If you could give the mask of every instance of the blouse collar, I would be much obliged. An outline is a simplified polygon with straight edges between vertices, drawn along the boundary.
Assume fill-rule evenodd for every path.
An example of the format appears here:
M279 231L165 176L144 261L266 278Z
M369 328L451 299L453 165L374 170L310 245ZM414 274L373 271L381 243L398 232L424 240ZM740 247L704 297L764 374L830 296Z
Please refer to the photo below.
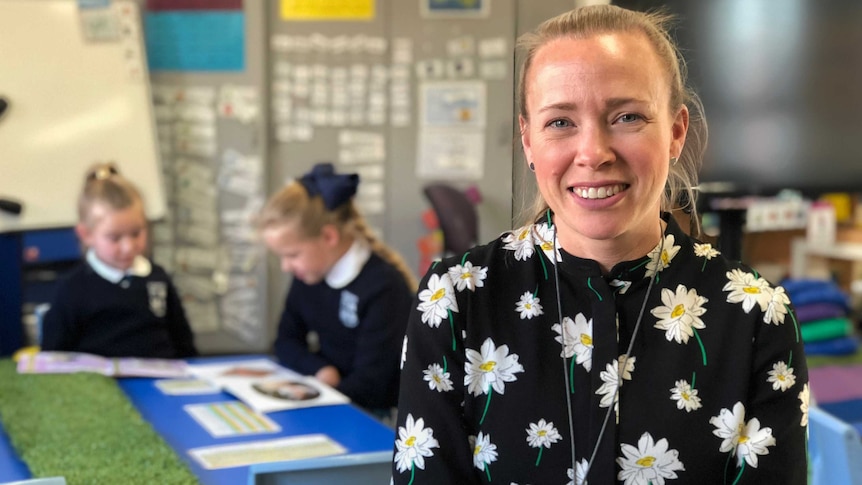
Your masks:
M132 264L128 270L124 271L115 268L100 260L93 249L89 249L86 254L86 260L92 269L99 275L105 279L115 284L120 282L124 277L129 276L148 277L152 271L152 264L148 259L140 255L135 257Z
M370 246L360 239L356 239L347 251L333 266L326 276L325 280L328 285L335 289L342 289L356 279L364 266L371 256L372 252Z

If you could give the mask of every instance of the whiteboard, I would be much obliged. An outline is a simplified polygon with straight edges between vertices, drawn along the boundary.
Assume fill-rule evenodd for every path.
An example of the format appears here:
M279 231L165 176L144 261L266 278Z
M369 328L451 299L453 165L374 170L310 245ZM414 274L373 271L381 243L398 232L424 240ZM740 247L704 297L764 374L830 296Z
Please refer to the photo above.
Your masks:
M0 122L0 197L21 201L24 209L19 216L0 212L0 232L73 226L77 221L76 204L88 168L97 161L115 161L124 175L136 184L144 196L148 218L159 219L166 213L164 184L159 156L139 8L133 1L35 0L0 0L0 97L8 99L9 105Z

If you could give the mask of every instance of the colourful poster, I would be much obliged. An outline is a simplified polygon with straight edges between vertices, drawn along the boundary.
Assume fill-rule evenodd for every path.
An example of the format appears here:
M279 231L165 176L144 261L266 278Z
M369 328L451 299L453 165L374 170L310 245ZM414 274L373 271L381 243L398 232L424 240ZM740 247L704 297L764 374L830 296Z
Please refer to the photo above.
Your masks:
M281 0L280 8L282 20L291 21L324 21L343 20L347 21L358 20L372 20L375 15L375 0Z
M420 0L423 17L484 17L488 16L490 7L490 0Z
M242 71L245 67L245 16L242 10L210 10L160 10L146 14L144 21L146 47L149 67L151 71Z

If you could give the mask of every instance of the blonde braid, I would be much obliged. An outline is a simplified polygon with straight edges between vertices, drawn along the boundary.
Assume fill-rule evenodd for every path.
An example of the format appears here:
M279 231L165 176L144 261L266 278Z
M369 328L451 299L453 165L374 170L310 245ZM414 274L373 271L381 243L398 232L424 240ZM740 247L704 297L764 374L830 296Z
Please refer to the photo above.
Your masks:
M370 244L372 251L397 269L402 275L411 291L414 292L418 289L418 282L406 262L400 254L381 241L370 228L364 218L354 208L353 212L352 223L354 233L358 236L363 238Z

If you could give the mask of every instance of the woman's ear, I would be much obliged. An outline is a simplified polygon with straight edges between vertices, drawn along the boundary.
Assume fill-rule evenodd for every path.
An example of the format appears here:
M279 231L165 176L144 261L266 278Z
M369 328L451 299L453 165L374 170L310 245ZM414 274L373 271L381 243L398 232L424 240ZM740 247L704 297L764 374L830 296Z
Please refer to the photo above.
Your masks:
M531 142L529 130L529 122L519 115L519 128L521 136L521 142L524 152L527 165L532 171L534 166L532 161Z
M672 135L671 150L668 158L679 158L682 152L685 143L687 131L689 124L689 112L687 107L683 105L678 112L672 126Z

